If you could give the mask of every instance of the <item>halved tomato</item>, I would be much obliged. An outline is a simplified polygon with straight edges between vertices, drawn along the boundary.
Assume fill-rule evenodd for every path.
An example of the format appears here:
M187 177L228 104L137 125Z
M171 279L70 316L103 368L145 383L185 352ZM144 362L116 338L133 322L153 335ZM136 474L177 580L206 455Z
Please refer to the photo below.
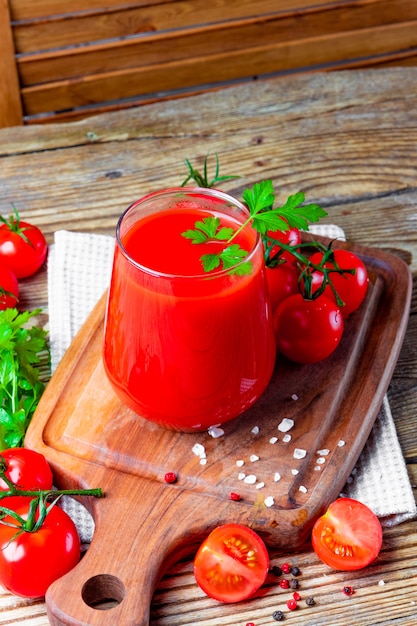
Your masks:
M269 556L265 545L260 536L248 527L240 524L225 524L214 529L201 545L198 550L194 562L194 573L197 583L208 596L225 603L239 602L252 596L264 584L269 568Z
M339 498L332 503L324 514L315 523L312 533L312 542L313 548L319 558L328 566L338 570L349 571L361 569L373 562L380 552L382 541L382 527L376 515L365 504L350 498Z

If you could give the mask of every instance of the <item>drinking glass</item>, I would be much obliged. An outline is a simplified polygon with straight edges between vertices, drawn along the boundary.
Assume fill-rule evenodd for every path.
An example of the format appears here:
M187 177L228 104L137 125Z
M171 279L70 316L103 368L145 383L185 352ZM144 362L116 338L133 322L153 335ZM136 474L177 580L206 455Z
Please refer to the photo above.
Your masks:
M249 225L242 226L249 216L246 207L236 199L221 191L196 188L173 188L152 193L136 201L121 215L117 226L112 274L106 313L103 353L104 368L118 397L139 416L167 428L187 432L198 432L224 423L242 414L261 396L271 378L275 359L275 345L270 306L267 296L262 244L258 233ZM184 231L196 228L196 223L208 218L218 219L221 225L240 231L233 240L248 250L248 255L231 268L220 267L208 272L204 271L201 259L203 255L223 250L228 244L223 241L195 243L183 236Z

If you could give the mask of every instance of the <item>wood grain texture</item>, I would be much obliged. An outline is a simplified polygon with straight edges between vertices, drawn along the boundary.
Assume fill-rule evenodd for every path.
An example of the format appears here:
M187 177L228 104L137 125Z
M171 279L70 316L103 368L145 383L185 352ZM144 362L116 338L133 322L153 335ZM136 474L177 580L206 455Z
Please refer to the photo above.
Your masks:
M244 188L264 178L272 178L280 199L302 188L310 201L318 201L329 213L326 222L340 224L350 241L391 251L407 261L413 273L413 294L407 332L389 389L390 402L410 478L417 497L417 297L417 190L415 176L417 168L417 68L373 70L321 73L261 81L187 99L156 104L91 118L76 123L1 129L0 134L0 212L7 216L13 201L20 213L43 228L50 243L56 229L113 234L119 214L136 198L159 187L179 184L186 176L184 158L189 158L201 165L205 155L219 153L222 174L241 174L242 178L224 185L224 189L240 197ZM329 571L308 548L300 552L271 551L274 564L289 560L301 567L300 594L315 596L316 607L301 607L293 617L300 626L345 626L350 623L366 626L395 624L414 626L416 621L417 567L416 563L417 529L415 520L384 531L384 547L375 565L353 575ZM173 566L158 586L151 605L150 626L195 625L243 626L251 620L258 626L273 625L272 611L285 608L286 595L272 578L260 596L241 605L223 606L205 597L194 584L190 559ZM36 626L48 625L44 603L20 600L5 593L0 598L0 620ZM47 306L46 269L21 283L22 307ZM340 592L344 583L355 586L355 594L348 599Z
M0 74L3 86L0 91L0 127L7 125L20 125L23 120L19 80L11 25L11 21L8 4L7 0L0 0Z
M335 0L318 3L308 0L217 0L208 4L203 0L181 0L122 3L118 0L102 4L97 0L69 5L59 0L30 3L25 0L10 0L11 19L2 22L2 28L9 31L12 58L4 58L19 78L19 90L25 123L60 121L80 118L99 112L141 105L158 100L181 97L226 86L237 81L245 82L261 76L294 72L391 64L415 65L417 45L417 5L406 0ZM13 125L16 119L11 108L8 119L3 115L2 126ZM6 81L3 96L8 93L10 84Z

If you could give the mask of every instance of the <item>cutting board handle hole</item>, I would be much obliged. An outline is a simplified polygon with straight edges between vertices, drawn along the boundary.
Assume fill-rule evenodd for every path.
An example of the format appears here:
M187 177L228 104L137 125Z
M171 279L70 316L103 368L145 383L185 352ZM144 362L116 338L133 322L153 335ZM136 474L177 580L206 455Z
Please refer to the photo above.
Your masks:
M90 607L99 610L108 610L117 607L123 600L125 596L125 588L121 580L112 575L103 574L97 575L87 580L84 584L82 590L82 600Z

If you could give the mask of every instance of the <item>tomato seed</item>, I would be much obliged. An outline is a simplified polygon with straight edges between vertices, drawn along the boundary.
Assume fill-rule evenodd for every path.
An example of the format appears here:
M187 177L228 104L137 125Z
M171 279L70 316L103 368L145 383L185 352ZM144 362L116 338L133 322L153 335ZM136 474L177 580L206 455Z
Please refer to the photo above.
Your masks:
M283 589L288 589L289 587L289 581L287 579L283 579L279 582L279 586Z
M281 567L283 573L287 574L291 572L292 569L290 564L288 563L283 563Z
M164 477L165 482L170 483L168 484L175 483L177 479L177 475L173 472L167 472Z
M354 594L354 590L353 587L349 586L344 586L343 589L343 593L348 596L350 596Z
M297 601L293 599L294 600L289 600L287 601L287 605L288 609L292 611L296 609L298 605L297 606Z
M284 614L282 611L278 610L272 614L272 618L276 621L280 621L284 619Z
M241 495L235 492L231 492L230 495L230 499L234 501L240 501L241 499Z

